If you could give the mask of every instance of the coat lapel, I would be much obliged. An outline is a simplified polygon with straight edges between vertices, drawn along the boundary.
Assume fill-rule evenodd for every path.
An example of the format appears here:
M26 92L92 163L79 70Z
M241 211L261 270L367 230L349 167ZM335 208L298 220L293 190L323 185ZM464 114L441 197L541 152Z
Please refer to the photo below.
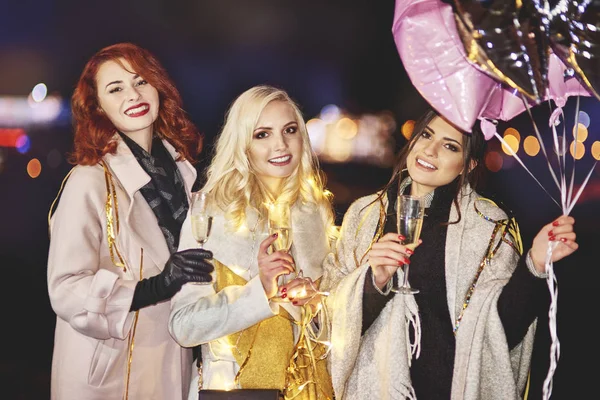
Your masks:
M126 144L118 137L118 146L116 154L107 154L104 158L110 170L112 171L128 197L125 202L118 198L122 205L119 209L124 215L126 224L130 229L135 242L144 250L144 255L151 258L159 270L163 269L165 263L170 255L164 236L156 221L156 217L152 210L139 190L150 181L150 176L143 170ZM188 201L190 200L190 191L196 176L195 169L188 162L180 161L176 163L184 179ZM167 141L163 140L165 147L174 158L178 155L175 150ZM137 269L136 264L129 267Z

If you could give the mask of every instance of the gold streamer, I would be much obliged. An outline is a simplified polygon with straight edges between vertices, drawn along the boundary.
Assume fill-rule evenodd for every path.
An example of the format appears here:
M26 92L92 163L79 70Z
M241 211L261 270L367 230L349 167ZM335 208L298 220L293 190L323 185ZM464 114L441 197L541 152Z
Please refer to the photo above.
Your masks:
M107 239L111 260L115 266L122 268L125 273L127 270L126 265L122 256L118 249L116 237L119 231L119 222L118 205L115 186L112 176L106 165L102 162L99 163L104 167L105 179L107 190L107 198L105 206L106 219L107 223ZM113 203L114 205L114 220L113 217ZM114 258L116 253L118 261Z
M135 336L137 328L139 317L139 310L136 310L134 318L133 327L130 333L129 340L129 347L127 360L126 377L124 400L128 400L130 378L132 361L133 361L133 353L135 340ZM139 280L141 281L143 278L143 248L141 248L140 261L140 271Z
M330 349L326 344L314 340L315 335L310 324L316 315L307 305L302 309L302 317L300 322L296 322L282 306L279 315L270 318L240 332L227 336L227 341L234 349L233 353L240 368L235 380L243 388L280 389L285 400L333 400L331 379L327 370L326 357ZM216 273L216 290L219 291L230 285L243 285L248 282L236 274L217 260L213 260ZM295 347L292 323L299 325L299 339Z
M292 317L280 306L280 314L262 321L242 331L227 336L226 340L233 349L233 354L240 368L236 378L242 388L278 389L283 390L285 383L285 372L293 353L294 343L294 337L292 327ZM213 258L216 274L216 290L219 291L230 285L243 285L248 282L236 274L217 260Z
M477 214L486 220L495 224L493 231L483 258L465 297L462 308L459 315L456 320L453 330L455 335L473 294L480 276L485 267L495 255L503 242L509 244L520 256L522 253L522 241L518 224L514 218L510 218L499 220L495 220L483 214L477 207L475 202L474 207ZM481 197L476 200L486 201L496 206L492 200ZM505 237L509 233L513 239L513 242ZM500 239L496 241L497 235L500 235Z

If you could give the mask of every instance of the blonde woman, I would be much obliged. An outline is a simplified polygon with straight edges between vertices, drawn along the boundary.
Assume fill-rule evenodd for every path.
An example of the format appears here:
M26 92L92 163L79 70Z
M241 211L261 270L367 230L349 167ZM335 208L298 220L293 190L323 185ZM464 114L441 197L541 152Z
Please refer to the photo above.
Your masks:
M334 219L332 207L321 177L317 159L311 147L305 123L298 107L286 92L270 86L257 86L246 91L237 98L228 111L224 127L218 138L214 157L207 171L207 180L203 190L210 193L210 211L214 217L212 232L204 247L213 251L215 268L214 284L209 286L186 285L173 301L170 318L170 332L181 345L188 347L202 345L202 389L264 388L279 389L286 397L331 399L331 387L324 360L317 356L324 355L325 349L317 344L313 350L318 353L312 361L311 378L298 378L303 360L299 357L297 343L307 334L297 327L304 314L301 306L306 299L291 299L284 293L284 302L273 302L278 290L278 277L300 269L308 283L317 283L322 274L322 262L329 251ZM276 200L285 200L291 204L293 244L290 252L268 250L277 237L268 235L266 220L268 204ZM180 249L196 247L188 218L182 228ZM198 398L193 382L189 398ZM297 384L317 380L302 387Z

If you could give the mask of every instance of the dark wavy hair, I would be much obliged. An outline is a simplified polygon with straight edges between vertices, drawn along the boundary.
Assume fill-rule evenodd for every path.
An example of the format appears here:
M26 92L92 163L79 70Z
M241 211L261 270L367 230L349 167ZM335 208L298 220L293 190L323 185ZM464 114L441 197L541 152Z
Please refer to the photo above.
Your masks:
M463 171L469 171L459 175L456 192L453 201L456 207L458 214L458 219L450 223L456 223L460 221L461 215L458 201L460 193L467 182L473 190L477 190L480 186L485 169L484 160L486 146L486 142L478 122L473 127L471 133L463 132ZM431 109L423 114L415 123L413 131L409 140L396 156L393 172L389 181L383 188L378 197L381 198L394 183L400 183L407 175L406 169L408 155L415 145L424 130L435 117L444 118L435 111ZM475 166L470 170L471 162L475 162Z
M126 60L136 74L141 76L158 91L160 101L158 116L154 124L154 133L166 140L179 152L178 160L184 159L192 162L202 148L202 137L183 109L181 96L164 68L155 56L147 50L131 43L119 43L101 49L87 62L75 88L71 101L74 131L74 150L70 155L69 160L72 164L95 165L106 153L116 153L117 142L112 139L117 130L101 109L99 103L96 76L101 65L108 61L114 61L124 67L122 60Z

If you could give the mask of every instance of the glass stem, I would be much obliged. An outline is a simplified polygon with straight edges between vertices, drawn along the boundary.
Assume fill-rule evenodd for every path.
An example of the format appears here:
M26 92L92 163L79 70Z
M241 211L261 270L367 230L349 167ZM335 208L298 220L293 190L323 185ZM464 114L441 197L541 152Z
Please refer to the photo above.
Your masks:
M403 267L403 273L404 271L403 279L403 283L402 287L406 288L407 286L408 288L408 280L409 264L404 264Z

